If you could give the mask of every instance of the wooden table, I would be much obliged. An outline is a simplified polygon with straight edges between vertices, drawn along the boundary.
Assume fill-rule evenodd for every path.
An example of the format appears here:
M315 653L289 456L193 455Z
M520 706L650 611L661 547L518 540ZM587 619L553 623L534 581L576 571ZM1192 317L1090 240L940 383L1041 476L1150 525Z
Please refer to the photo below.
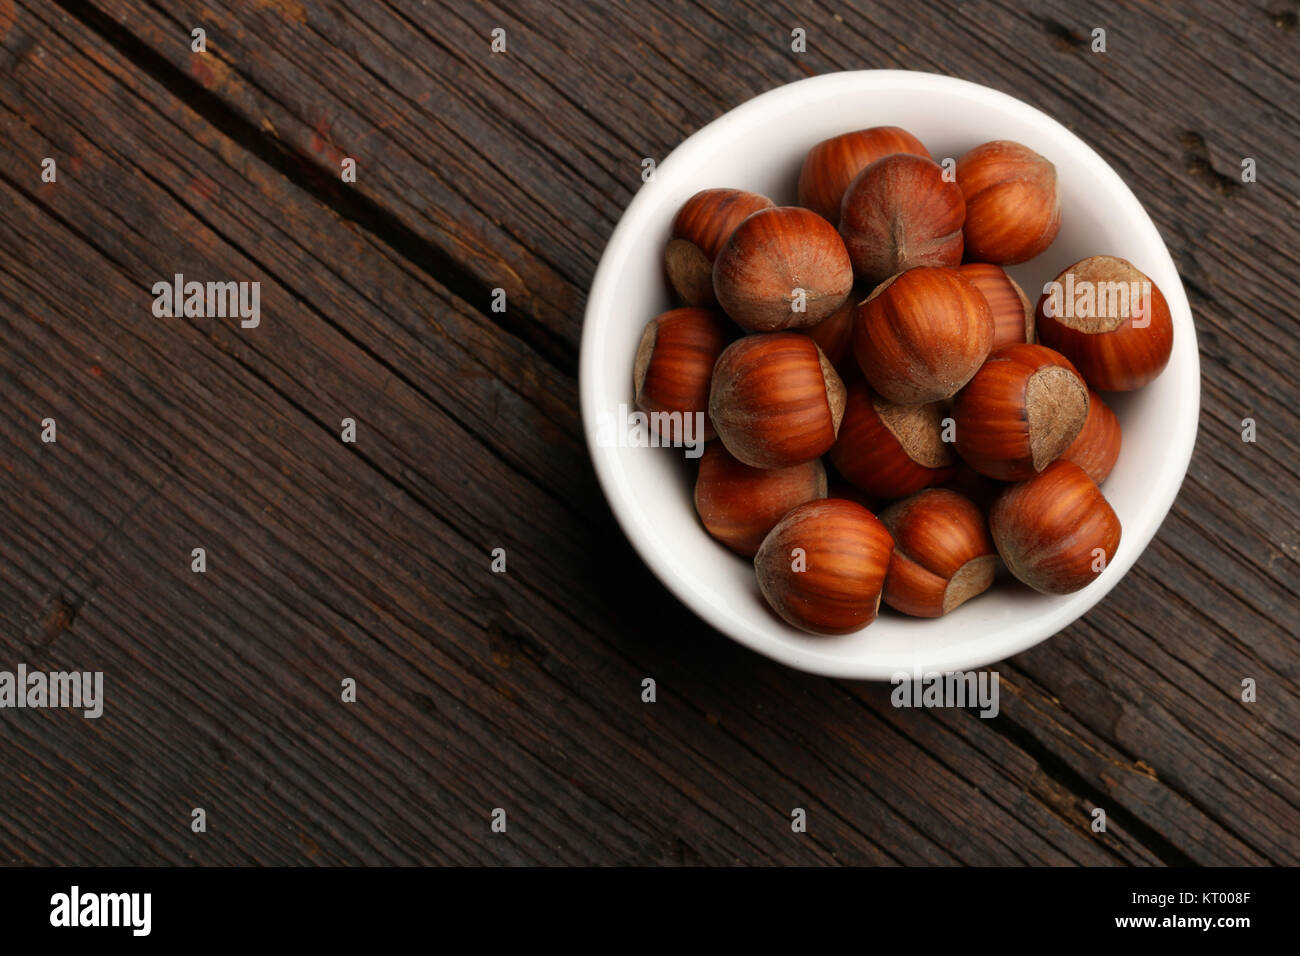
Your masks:
M0 500L0 669L103 670L106 702L98 720L59 710L0 710L0 860L22 863L437 863L1294 864L1300 861L1300 659L1297 654L1298 461L1300 41L1295 0L1164 5L994 2L761 4L244 0L0 0ZM806 75L876 66L948 73L1002 89L1061 119L1112 162L1154 217L1181 271L1196 316L1204 379L1198 448L1175 508L1137 565L1099 607L1054 639L1001 664L1001 715L894 709L886 686L810 677L778 666L711 632L665 592L620 535L597 487L582 438L574 379L585 292L607 237L641 181L641 163L751 96ZM261 323L153 315L153 283L175 276L261 282ZM656 679L658 702L642 703L642 678ZM794 807L807 809L807 833L791 832ZM1258 181L1241 182L1242 158L1256 159ZM490 572L493 549L506 549L507 573ZM1107 52L1091 52L1093 27L1106 29ZM794 28L806 30L807 52L791 52ZM489 49L496 27L506 30L506 53ZM1257 422L1258 441L1242 442L1244 418Z

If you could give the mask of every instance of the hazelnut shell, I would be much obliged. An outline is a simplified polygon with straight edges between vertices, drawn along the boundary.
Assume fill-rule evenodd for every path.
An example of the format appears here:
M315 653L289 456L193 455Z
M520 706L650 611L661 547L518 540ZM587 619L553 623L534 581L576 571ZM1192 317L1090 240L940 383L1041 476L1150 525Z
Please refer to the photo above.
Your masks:
M720 305L735 322L750 331L770 331L816 325L836 311L849 295L853 284L852 266L840 235L825 219L806 209L795 207L775 207L754 213L737 226L720 251L714 263L713 276L714 292Z
M1063 594L1076 592L1091 583L1113 559L1121 539L1121 527L1117 516L1094 482L1074 462L1056 461L1032 479L1009 487L994 504L990 513L990 530L998 552L1015 577L1042 593Z
M1088 389L1073 367L1063 356L1041 345L1010 345L993 353L972 379L957 395L952 408L957 453L972 467L986 476L1005 481L1017 481L1031 478L1059 457L1077 436L1087 416Z
M881 513L880 519L894 539L895 545L885 583L883 598L887 605L905 614L921 617L940 617L989 588L996 572L997 556L983 512L969 500L951 490L930 488L895 504Z
M856 273L861 280L877 284L898 273L921 266L955 266L960 263L963 249L962 227L965 217L965 201L956 183L945 180L943 168L928 158L906 154L896 154L877 160L862 170L850 185L843 197L839 227Z
M708 413L725 447L741 462L757 468L787 467L821 456L835 443L844 411L845 387L832 365L810 337L792 331L742 337L723 352L714 367Z
M869 624L876 618L893 544L887 529L870 511L851 501L827 499L799 505L783 518L765 538L754 560L759 589L771 608L789 624L814 634L851 634Z

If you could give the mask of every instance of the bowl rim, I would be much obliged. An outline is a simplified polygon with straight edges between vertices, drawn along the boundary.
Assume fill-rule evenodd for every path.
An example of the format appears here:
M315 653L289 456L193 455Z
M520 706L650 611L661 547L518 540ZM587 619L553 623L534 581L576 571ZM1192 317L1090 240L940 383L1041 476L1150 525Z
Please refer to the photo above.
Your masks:
M1189 304L1173 258L1146 210L1115 169L1073 131L1035 107L999 90L950 76L907 70L858 70L823 74L788 83L756 96L714 119L686 138L657 166L656 179L669 179L679 167L689 167L716 136L741 126L761 123L765 114L813 94L827 97L888 87L923 93L955 93L982 98L1043 128L1045 135L1064 137L1074 145L1072 160L1090 167L1093 175L1110 180L1123 207L1119 213L1146 235L1144 241L1162 251L1178 283L1163 290L1177 329L1170 368L1177 360L1183 372L1178 404L1184 412L1170 435L1165 458L1166 468L1154 479L1141 527L1125 531L1125 538L1141 538L1141 546L1123 549L1094 583L1052 606L1013 637L964 644L938 652L924 673L971 670L1004 660L1053 636L1096 606L1125 575L1154 538L1177 496L1191 459L1199 423L1200 389L1199 353ZM601 390L602 359L600 315L618 313L613 300L615 284L628 257L638 252L634 245L645 214L656 207L655 182L640 187L611 233L592 280L585 308L579 358L579 396L586 440L600 487L622 531L644 563L678 599L714 629L756 652L799 670L831 677L874 680L892 680L900 670L814 649L795 647L741 628L669 562L669 557L634 518L635 503L627 500L616 482L616 449L601 447L597 440L599 415L608 405Z

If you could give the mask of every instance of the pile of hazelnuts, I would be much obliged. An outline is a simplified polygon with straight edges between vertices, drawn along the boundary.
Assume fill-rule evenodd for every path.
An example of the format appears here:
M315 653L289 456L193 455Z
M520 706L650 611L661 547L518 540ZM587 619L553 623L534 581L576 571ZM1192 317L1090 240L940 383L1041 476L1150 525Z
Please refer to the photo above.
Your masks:
M689 198L677 213L665 254L666 275L684 304L649 321L634 360L636 406L646 413L705 413L707 444L700 459L693 500L705 529L726 547L754 560L759 589L774 611L793 626L824 635L854 632L875 620L881 601L907 616L940 617L992 586L1000 559L1016 578L1040 592L1064 595L1087 586L1113 558L1120 539L1120 522L1099 488L1116 462L1121 440L1119 421L1097 392L1137 390L1159 375L1171 355L1173 330L1168 304L1150 279L1124 259L1100 255L1072 264L1034 307L1002 266L1025 262L1046 250L1061 229L1057 176L1054 164L1022 144L1001 140L978 145L946 169L905 129L880 127L840 135L813 146L801 168L797 206L778 206L765 196L737 189L707 189Z

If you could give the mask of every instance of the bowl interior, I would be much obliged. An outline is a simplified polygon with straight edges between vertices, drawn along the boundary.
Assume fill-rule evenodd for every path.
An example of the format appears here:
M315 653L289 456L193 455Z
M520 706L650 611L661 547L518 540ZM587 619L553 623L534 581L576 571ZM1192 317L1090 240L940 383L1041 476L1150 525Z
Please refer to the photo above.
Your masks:
M835 676L887 680L896 673L967 669L995 662L1058 632L1102 598L1144 550L1171 505L1191 457L1199 405L1199 364L1190 311L1176 269L1151 220L1117 174L1087 145L1042 112L996 91L945 76L897 71L863 71L819 76L774 90L734 109L689 138L659 166L655 180L642 186L612 236L594 279L585 319L580 368L583 417L597 473L617 519L644 560L672 591L706 621L738 641L794 667ZM1044 284L1071 263L1089 255L1108 254L1127 258L1151 277L1168 299L1175 325L1173 357L1162 376L1140 392L1106 396L1123 426L1123 446L1117 466L1102 488L1124 526L1119 552L1096 582L1074 595L1048 597L1000 577L994 588L940 620L909 619L883 607L876 623L854 634L832 638L809 635L788 626L767 609L758 592L751 564L712 541L699 522L692 503L693 466L679 449L631 447L597 425L632 404L632 359L644 323L672 305L661 263L674 214L686 197L705 187L730 186L762 192L779 203L793 203L802 156L817 141L849 130L880 125L900 125L918 136L940 162L991 139L1014 139L1043 154L1058 167L1063 227L1052 247L1037 259L1009 270L1033 301Z

